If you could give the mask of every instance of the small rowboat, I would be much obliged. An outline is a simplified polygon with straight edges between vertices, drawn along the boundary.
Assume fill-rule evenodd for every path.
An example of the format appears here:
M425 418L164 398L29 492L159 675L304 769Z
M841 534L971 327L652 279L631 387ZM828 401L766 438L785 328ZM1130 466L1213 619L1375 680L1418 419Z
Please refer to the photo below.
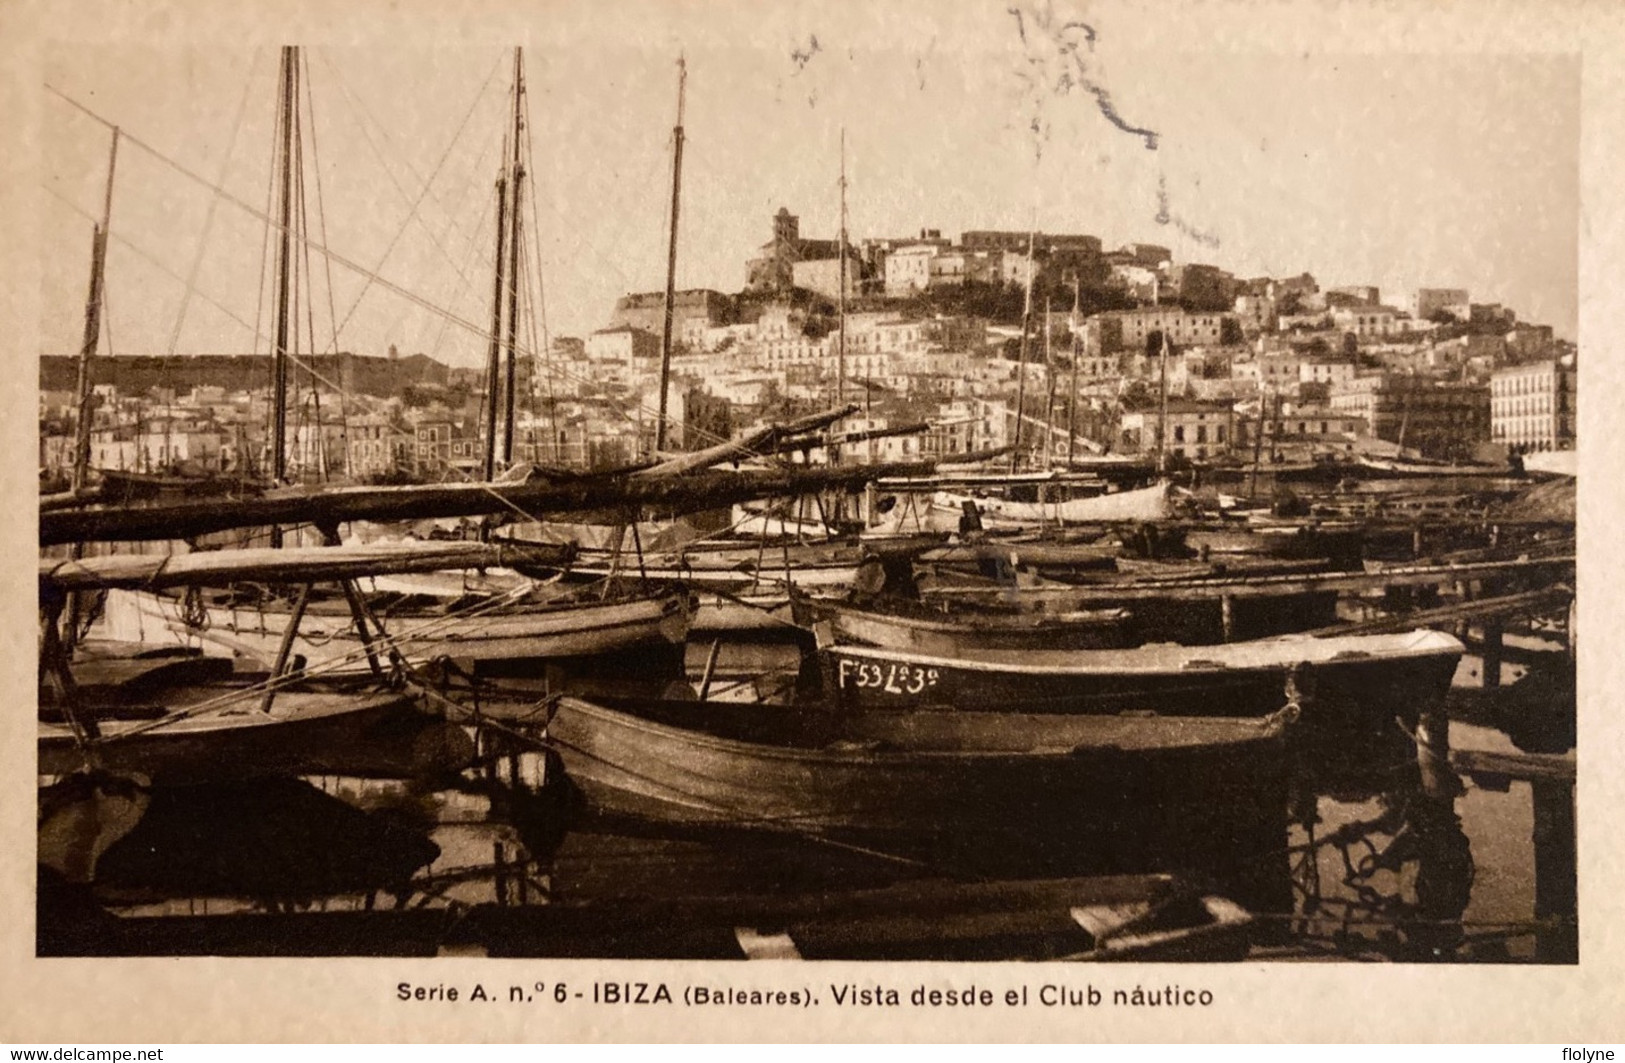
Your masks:
M546 736L590 811L602 816L699 828L790 832L948 865L966 853L1054 855L1045 842L1052 835L1081 837L1084 819L1100 820L1123 808L1148 810L1194 780L1254 780L1274 769L1292 711L1253 717L1065 716L1010 712L833 714L711 702L564 697L558 700Z

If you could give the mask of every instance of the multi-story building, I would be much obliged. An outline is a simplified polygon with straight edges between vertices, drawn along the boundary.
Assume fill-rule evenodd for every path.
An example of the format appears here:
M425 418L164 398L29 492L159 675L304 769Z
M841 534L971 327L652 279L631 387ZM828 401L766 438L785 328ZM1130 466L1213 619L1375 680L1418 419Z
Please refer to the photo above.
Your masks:
M1135 310L1115 311L1091 316L1085 327L1091 342L1102 352L1125 350L1136 353L1144 350L1148 337L1159 333L1176 345L1220 345L1226 338L1225 321L1234 322L1235 318L1223 313L1189 313L1180 307L1143 307Z
M1328 357L1304 357L1299 364L1299 382L1323 384L1334 387L1344 384L1356 378L1358 368L1351 360Z
M1404 322L1399 312L1389 307L1361 305L1354 307L1346 307L1332 311L1332 320L1335 326L1346 335L1353 335L1360 339L1391 336L1404 330Z
M1415 449L1428 456L1442 458L1468 458L1475 446L1491 438L1490 388L1473 383L1438 381L1427 377L1386 373L1352 380L1333 389L1330 399L1332 409L1365 419L1370 436Z
M661 340L658 334L634 326L624 325L595 331L586 339L586 354L596 373L603 373L609 378L629 379L642 361L659 358L661 349Z
M968 282L977 283L999 283L1001 279L1002 252L982 251L960 249L941 251L929 261L929 286L933 288L948 286L961 286Z
M395 471L397 458L396 433L387 417L376 415L362 415L349 418L347 425L348 474L353 477L376 476Z
M885 260L885 295L893 297L901 297L926 291L931 285L931 263L940 250L935 244L917 244L897 248L889 252Z
M1228 453L1234 441L1234 408L1227 404L1194 402L1187 400L1170 400L1166 405L1166 420L1162 408L1126 412L1122 415L1118 450L1125 453L1156 453L1158 449L1158 426L1165 423L1167 435L1166 451L1172 456L1200 460Z
M1578 374L1574 366L1556 358L1497 370L1491 375L1491 439L1518 452L1574 449L1576 440L1577 392Z

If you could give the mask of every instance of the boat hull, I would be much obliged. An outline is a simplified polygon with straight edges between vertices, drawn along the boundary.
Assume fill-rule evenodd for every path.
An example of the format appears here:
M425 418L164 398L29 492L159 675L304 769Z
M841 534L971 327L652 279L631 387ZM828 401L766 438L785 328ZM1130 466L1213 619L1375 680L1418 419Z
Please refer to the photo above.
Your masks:
M694 702L649 703L629 711L604 703L565 697L548 727L548 739L591 813L695 828L788 832L930 861L995 858L1033 867L1074 851L1074 844L1150 816L1171 815L1193 779L1234 790L1258 785L1278 770L1284 718L1170 720L1129 717L1061 717L1024 714L873 714L843 721L824 744L759 740L797 716L766 716L760 707ZM740 723L730 736L698 722L737 707L765 724Z
M1132 646L1135 641L1128 612L1124 610L1101 610L1078 614L986 614L975 617L941 615L936 618L901 615L834 602L813 602L797 600L798 619L806 626L827 622L838 641L940 656L954 656L971 649L1096 649Z
M1394 717L1414 722L1422 708L1443 699L1463 649L1449 636L1435 636L1416 652L1347 651L1351 656L1331 657L1311 639L1196 648L1156 647L1121 653L1122 666L1077 667L1061 662L1023 664L1017 654L1002 662L940 657L867 647L822 646L820 652L827 694L845 710L1021 711L1072 714L1152 713L1173 716L1256 716L1279 710L1288 700L1287 675L1299 664L1295 690L1310 722L1385 725ZM1263 659L1251 662L1236 657L1237 648L1266 647ZM1149 651L1161 660L1135 666Z
M386 777L417 777L462 769L473 759L473 742L462 729L419 710L409 698L396 694L357 695L286 692L277 695L270 713L260 712L257 702L239 704L230 711L192 717L136 733L127 733L142 725L103 724L93 753L101 768L114 772L137 773L165 786L238 781L251 778L329 774ZM40 724L38 774L57 777L80 769L87 761L66 725Z
M420 613L404 610L379 616L392 639L409 662L443 656L474 661L588 656L638 647L682 642L687 636L691 602L685 591L647 598L452 617L432 611ZM176 600L143 592L110 592L107 613L113 636L149 641L163 638L180 645L214 647L270 665L276 657L291 615L284 603L281 608L207 606L205 623L187 623ZM304 658L306 669L339 672L364 672L371 666L347 608L337 607L325 612L307 611L293 640L291 652Z

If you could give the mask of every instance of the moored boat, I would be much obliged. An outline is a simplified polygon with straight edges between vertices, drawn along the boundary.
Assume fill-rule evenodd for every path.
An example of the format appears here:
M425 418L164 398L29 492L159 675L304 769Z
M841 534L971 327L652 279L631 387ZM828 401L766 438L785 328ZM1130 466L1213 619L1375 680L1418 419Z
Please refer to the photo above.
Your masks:
M375 599L371 608L385 626L389 643L411 662L442 655L467 660L574 657L684 641L692 604L688 591L673 588L628 598L533 604L514 599L514 593L474 601L426 601L398 596ZM293 615L288 600L263 596L250 591L221 591L191 599L128 591L110 591L106 608L110 630L120 637L207 646L267 663L275 659ZM307 668L329 671L362 671L370 669L367 648L355 626L349 603L341 595L311 600L293 638L291 650L305 659Z
M1079 835L1084 817L1107 818L1112 810L1155 808L1165 795L1191 783L1252 778L1274 764L1293 711L1251 717L1102 715L1063 716L1021 712L837 714L696 701L564 697L557 700L546 736L590 811L603 816L717 829L790 832L948 864L952 853L1024 852L1041 860L1054 833Z
M261 708L259 691L205 686L174 690L165 700L163 715L149 721L105 720L97 725L98 734L82 744L67 724L40 723L38 743L39 775L64 776L92 762L103 770L137 774L166 785L238 781L251 778L329 774L364 776L412 777L459 770L472 761L473 743L464 731L420 709L411 697L398 693L315 688L278 691L268 712Z
M1129 646L1137 643L1128 609L1104 609L1057 613L962 611L954 613L902 601L889 601L866 606L849 602L796 598L797 621L807 628L825 622L840 641L950 657L970 649L1098 649Z
M1422 630L1402 634L1319 638L1296 636L1202 647L1155 644L1128 650L1084 651L963 650L953 658L873 647L820 644L827 695L844 710L1022 711L1039 713L1108 714L1142 712L1176 716L1256 716L1279 707L1289 674L1304 700L1309 719L1377 720L1414 719L1423 706L1442 699L1465 647L1449 634Z

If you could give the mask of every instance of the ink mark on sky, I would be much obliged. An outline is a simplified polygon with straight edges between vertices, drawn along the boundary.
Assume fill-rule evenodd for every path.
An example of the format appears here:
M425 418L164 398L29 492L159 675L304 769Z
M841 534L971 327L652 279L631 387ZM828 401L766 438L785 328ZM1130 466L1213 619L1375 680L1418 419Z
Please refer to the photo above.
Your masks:
M816 35L809 35L807 43L792 49L790 56L796 66L798 74L803 71L810 60L822 50Z
M1158 150L1158 132L1131 123L1118 111L1109 91L1093 74L1091 60L1098 35L1093 27L1080 19L1058 17L1052 4L1007 7L1007 12L1015 19L1017 31L1026 53L1026 67L1018 73L1039 113L1035 113L1031 125L1042 141L1048 139L1047 123L1040 112L1046 97L1067 97L1077 90L1089 94L1098 112L1118 129L1142 140L1147 150Z
M1182 218L1172 213L1170 209L1165 175L1159 175L1158 184L1158 211L1154 219L1158 225L1171 226L1177 231L1188 238L1206 247L1215 248L1221 245L1218 236L1197 229Z

